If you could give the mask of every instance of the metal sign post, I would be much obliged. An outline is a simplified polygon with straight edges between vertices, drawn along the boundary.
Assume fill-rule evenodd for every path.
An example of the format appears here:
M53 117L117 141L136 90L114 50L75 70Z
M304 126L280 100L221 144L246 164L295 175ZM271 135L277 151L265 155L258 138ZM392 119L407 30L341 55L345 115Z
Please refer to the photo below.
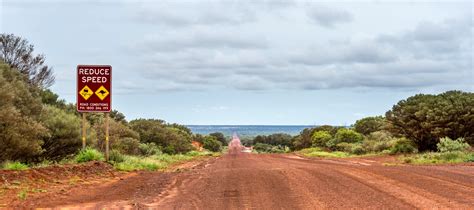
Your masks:
M82 148L85 149L86 145L86 112L101 112L105 113L105 126L106 160L109 161L109 113L111 110L111 101L112 91L111 87L112 79L112 67L109 65L77 65L77 111L82 113Z

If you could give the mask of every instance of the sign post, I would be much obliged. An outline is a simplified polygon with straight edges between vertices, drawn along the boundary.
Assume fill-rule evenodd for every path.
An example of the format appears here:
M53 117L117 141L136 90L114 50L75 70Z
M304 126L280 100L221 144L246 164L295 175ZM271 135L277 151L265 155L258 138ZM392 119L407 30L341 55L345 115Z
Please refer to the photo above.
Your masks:
M82 121L82 136L83 150L86 145L86 119L85 114L88 112L101 112L105 113L106 135L105 139L106 147L106 159L108 162L109 154L109 113L111 110L111 104L112 88L111 84L112 76L112 67L109 65L77 65L77 111L83 114Z

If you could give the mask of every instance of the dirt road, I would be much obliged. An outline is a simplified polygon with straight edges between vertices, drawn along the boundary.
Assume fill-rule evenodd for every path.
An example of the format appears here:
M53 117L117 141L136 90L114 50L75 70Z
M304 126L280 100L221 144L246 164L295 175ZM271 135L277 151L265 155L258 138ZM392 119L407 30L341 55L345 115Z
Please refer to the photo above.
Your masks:
M402 209L417 208L453 208L472 209L474 205L474 165L440 166L385 166L377 162L365 159L339 159L335 160L319 159L307 159L292 155L228 154L218 159L214 159L190 170L178 173L142 173L109 185L73 191L69 196L40 202L33 205L49 207L56 206L100 208L98 207L136 207L164 209L303 209L326 208L369 208L373 209L390 208Z

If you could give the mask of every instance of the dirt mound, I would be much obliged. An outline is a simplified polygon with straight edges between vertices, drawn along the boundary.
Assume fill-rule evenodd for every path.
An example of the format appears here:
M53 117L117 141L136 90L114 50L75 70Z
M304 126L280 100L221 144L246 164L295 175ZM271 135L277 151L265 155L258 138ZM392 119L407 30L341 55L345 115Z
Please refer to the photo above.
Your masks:
M22 171L0 170L0 207L14 204L24 200L44 195L45 194L55 192L67 192L69 188L71 188L79 184L86 184L106 178L115 177L121 174L120 172L116 172L112 166L103 162L88 162L90 163L80 164L54 165L41 168L35 168Z

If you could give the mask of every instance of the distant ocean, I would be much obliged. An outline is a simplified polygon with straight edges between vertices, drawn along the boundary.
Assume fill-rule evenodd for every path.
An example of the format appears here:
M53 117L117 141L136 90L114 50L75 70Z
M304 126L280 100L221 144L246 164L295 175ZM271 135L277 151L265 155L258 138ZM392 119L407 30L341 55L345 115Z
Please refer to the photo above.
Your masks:
M316 126L304 125L187 125L187 127L191 129L193 133L203 134L204 135L215 132L221 132L226 136L230 136L234 133L236 133L240 136L250 136L263 135L267 135L275 133L286 133L292 135L296 135L300 133L303 129L311 127L315 127Z

